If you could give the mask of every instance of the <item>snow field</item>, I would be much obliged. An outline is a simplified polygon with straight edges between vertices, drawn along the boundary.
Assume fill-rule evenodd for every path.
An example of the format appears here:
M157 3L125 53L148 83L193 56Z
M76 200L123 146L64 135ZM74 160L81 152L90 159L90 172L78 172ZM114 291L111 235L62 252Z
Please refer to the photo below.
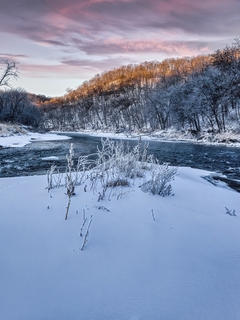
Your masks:
M240 318L240 220L240 198L237 192L213 186L201 178L209 172L188 168L179 168L177 177L172 183L174 196L162 197L141 192L138 183L118 200L117 195L123 190L119 187L114 190L110 200L97 201L98 193L93 194L88 185L85 193L83 184L76 188L76 196L72 196L68 220L64 220L68 198L65 194L65 187L46 191L47 181L45 176L6 178L0 179L0 244L0 318L10 320L113 319L173 319L236 320ZM93 216L88 242L82 252L80 249L84 238L79 236L82 223L83 209L88 219ZM236 217L227 216L225 207L236 210ZM97 209L96 206L102 206L109 210ZM155 220L152 216L153 209Z

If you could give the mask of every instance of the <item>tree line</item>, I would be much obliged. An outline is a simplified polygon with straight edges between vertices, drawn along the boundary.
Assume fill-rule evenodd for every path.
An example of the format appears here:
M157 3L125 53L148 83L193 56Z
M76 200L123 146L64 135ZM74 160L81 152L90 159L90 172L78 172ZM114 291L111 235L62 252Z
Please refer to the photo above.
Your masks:
M6 59L2 61L3 67L0 68L1 72L0 77L0 121L3 122L17 123L29 126L38 127L42 124L42 119L43 114L42 110L38 107L34 101L33 97L29 94L23 89L19 88L17 89L13 89L10 83L12 79L16 79L19 77L19 73L16 62L12 62Z
M4 103L1 104L1 97L5 101L16 101L12 106L10 102L5 102L5 119L29 122L34 123L34 118L38 119L37 125L50 129L61 130L106 130L118 132L124 131L133 132L150 132L172 128L179 130L190 130L194 135L206 130L214 132L223 132L227 130L240 131L240 43L237 38L232 45L208 55L201 55L194 57L189 57L166 59L161 62L145 62L138 65L123 66L97 75L74 90L68 89L64 96L50 99L43 96L30 95L20 91L17 96L26 97L22 99L9 97L13 92L0 92L0 121L4 114ZM21 102L26 107L23 119L19 116L21 112Z
M240 44L238 39L233 44L210 55L203 55L195 57L188 57L173 59L166 59L161 62L145 62L139 65L132 65L124 66L96 76L92 79L85 82L75 90L68 90L67 94L62 97L53 99L42 105L44 112L44 123L48 128L61 130L80 130L89 129L94 130L98 129L118 132L123 131L145 131L149 132L174 128L178 130L189 130L193 133L198 133L205 130L216 132L223 132L231 129L240 130L239 122L240 116Z

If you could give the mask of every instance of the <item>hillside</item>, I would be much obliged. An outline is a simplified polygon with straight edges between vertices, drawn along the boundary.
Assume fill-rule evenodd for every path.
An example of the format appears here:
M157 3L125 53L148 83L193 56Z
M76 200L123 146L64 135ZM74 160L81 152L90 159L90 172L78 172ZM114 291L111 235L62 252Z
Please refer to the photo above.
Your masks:
M203 140L209 135L214 137L218 134L234 134L234 140L239 140L240 126L240 41L236 39L232 46L219 50L210 55L201 55L194 57L190 57L166 59L161 62L144 62L138 65L128 65L98 74L75 89L68 89L67 93L61 97L51 98L40 95L29 94L23 90L0 91L0 121L19 123L49 130L70 131L80 131L89 130L131 134L136 133L144 133L150 135L159 135L166 136L166 132L176 132L175 136L183 133L188 138Z
M43 123L46 127L56 130L66 130L75 131L88 129L130 133L134 132L149 133L173 129L179 132L184 131L198 138L204 133L212 133L231 132L239 135L240 129L239 123L240 115L240 96L239 92L240 80L240 61L239 57L240 47L237 39L233 45L207 56L188 57L173 59L167 59L161 62L145 62L139 65L130 65L115 69L96 76L92 79L85 82L75 90L69 90L65 96L52 99L41 105L44 115Z

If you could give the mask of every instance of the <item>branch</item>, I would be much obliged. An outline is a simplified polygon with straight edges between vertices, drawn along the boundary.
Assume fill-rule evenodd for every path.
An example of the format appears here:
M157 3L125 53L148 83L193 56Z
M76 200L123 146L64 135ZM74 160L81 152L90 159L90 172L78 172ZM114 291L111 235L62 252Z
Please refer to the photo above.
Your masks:
M1 69L3 70L2 74L0 76L0 86L4 86L11 87L9 83L9 82L11 79L15 79L19 78L19 73L18 69L16 65L17 63L13 61L12 62L8 61L10 60L4 59L2 61L5 66L5 68L0 68Z

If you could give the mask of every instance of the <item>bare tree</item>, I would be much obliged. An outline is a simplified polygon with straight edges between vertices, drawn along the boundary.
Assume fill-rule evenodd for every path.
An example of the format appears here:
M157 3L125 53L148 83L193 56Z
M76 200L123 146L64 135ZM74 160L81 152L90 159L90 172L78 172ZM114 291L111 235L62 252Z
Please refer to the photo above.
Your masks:
M13 79L17 79L19 76L18 77L19 72L16 63L17 65L17 63L13 61L9 61L8 59L2 59L4 60L0 60L0 66L3 65L3 67L0 67L0 87L3 86L10 87L11 89L11 86L9 82Z

